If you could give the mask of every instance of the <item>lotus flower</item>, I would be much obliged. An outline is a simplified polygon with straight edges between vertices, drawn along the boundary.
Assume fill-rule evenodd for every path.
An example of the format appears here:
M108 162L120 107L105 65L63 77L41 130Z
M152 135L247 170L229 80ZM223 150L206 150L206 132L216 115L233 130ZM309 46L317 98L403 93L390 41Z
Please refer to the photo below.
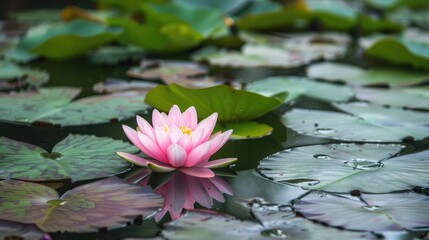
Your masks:
M232 130L211 135L215 126L217 118L217 112L198 123L196 108L191 107L182 113L175 104L170 110L168 114L161 113L155 109L152 115L152 127L146 120L139 116L137 116L138 131L127 126L123 126L124 131L131 142L144 153L153 159L147 159L127 153L121 152L116 152L119 156L136 165L141 166L148 167L157 172L169 172L177 169L187 174L198 177L213 177L215 173L209 168L217 168L226 166L237 160L236 158L228 158L209 161L209 158L225 144L231 135Z

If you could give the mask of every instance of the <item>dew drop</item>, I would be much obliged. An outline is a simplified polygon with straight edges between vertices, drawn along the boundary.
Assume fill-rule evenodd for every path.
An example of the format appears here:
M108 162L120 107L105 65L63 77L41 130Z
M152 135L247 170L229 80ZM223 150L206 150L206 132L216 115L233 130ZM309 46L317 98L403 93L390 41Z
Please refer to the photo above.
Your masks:
M343 162L344 165L348 167L350 167L356 170L365 170L367 171L376 170L384 166L384 164L380 162L372 161L364 159L351 159L353 160Z
M380 211L382 210L382 207L374 205L369 205L365 206L362 206L363 209L373 212Z
M335 133L336 131L335 129L327 128L316 128L316 132L317 132L321 134L328 134Z
M317 155L313 155L314 158L321 159L331 159L331 156L324 154L315 154Z
M261 232L261 235L267 237L283 239L289 238L291 236L284 231L285 230L277 229L268 229Z

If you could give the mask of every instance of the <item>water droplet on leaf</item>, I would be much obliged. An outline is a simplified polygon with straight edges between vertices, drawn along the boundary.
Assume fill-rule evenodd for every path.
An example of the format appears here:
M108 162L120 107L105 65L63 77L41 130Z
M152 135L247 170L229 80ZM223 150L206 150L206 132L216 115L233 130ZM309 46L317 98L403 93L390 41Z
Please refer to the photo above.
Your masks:
M364 159L353 159L349 161L345 161L343 164L348 167L350 167L356 170L365 170L367 171L376 170L384 166L384 164L380 162L373 161Z
M382 209L382 207L374 205L368 205L366 206L362 206L363 209L373 212L377 211L381 211Z
M336 132L336 131L335 129L327 128L316 128L316 132L320 133L321 134L330 134Z
M324 154L317 154L313 156L314 158L321 159L330 159L332 158L328 155Z

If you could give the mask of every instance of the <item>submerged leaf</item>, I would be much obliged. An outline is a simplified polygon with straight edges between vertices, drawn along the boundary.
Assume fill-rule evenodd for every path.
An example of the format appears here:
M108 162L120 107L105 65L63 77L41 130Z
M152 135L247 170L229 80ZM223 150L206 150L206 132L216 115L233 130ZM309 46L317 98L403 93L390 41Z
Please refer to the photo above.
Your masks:
M109 138L84 135L70 135L56 145L50 153L43 149L33 145L2 137L0 140L0 178L5 179L12 178L33 181L42 181L65 180L79 181L111 176L129 169L130 165L114 154L117 151L125 151L136 152L137 150L134 146L119 140L114 140Z
M287 102L304 95L305 96L327 101L346 101L350 99L355 95L352 89L346 86L335 85L321 82L313 81L307 78L297 77L280 77L273 77L248 84L246 88L249 91L255 92L265 96L272 96L279 93L284 92L289 92L288 98L284 101Z
M68 191L61 198L56 191L48 187L38 184L13 180L1 181L0 184L0 219L25 223L32 223L37 225L40 229L50 232L63 231L78 232L85 232L96 231L100 228L114 228L123 226L128 222L132 221L136 217L140 215L148 216L156 212L158 208L162 206L162 200L158 195L154 194L150 187L143 187L131 185L116 177L106 179L81 186Z
M186 109L192 106L196 108L199 118L205 118L217 111L219 121L224 122L231 121L252 119L263 115L273 110L281 105L282 101L274 97L265 97L255 93L234 89L228 86L224 85L201 89L191 89L182 87L176 84L171 84L167 86L160 85L148 93L145 101L156 108L166 112L174 105L178 105L182 109Z
M429 185L428 177L429 173L428 161L429 151L425 151L391 158L401 150L401 145L391 144L331 144L329 145L318 145L301 147L285 150L270 156L263 160L258 167L260 173L266 178L278 183L297 185L305 189L316 189L334 192L349 192L353 190L359 190L364 192L381 193L411 189L417 186L426 187Z
M361 199L355 198L345 195L334 195L316 192L310 194L299 200L295 201L294 207L306 217L320 222L324 222L337 227L343 227L350 230L373 231L395 231L407 229L413 231L418 231L427 230L429 225L429 197L424 195L410 192L402 193L380 194L362 194Z
M429 136L429 113L418 112L396 108L385 108L380 106L361 103L352 103L348 104L335 104L335 106L350 114L336 112L302 109L294 109L283 116L282 120L286 126L296 131L307 135L351 141L376 142L399 142L408 137L419 140Z

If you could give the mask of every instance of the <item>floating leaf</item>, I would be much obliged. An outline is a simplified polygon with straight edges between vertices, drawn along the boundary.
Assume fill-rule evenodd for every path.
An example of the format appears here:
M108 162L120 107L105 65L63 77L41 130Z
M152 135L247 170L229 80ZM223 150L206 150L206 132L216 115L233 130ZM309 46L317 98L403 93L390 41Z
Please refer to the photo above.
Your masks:
M413 10L406 8L402 8L388 15L388 16L392 21L400 23L407 26L415 24L416 25L423 28L429 28L429 20L427 17L429 13L428 9L417 10Z
M412 108L429 110L429 87L414 87L414 88L386 89L370 89L368 88L356 89L356 97L360 100L378 104L381 105L387 105L391 106Z
M427 230L429 225L429 197L424 195L408 192L409 193L373 194L362 194L361 199L355 198L345 195L334 195L322 193L313 193L308 195L301 199L296 201L294 206L296 210L300 212L307 218L327 223L334 226L341 227L352 230L375 231L396 231L405 229L415 231Z
M127 151L136 152L137 149L129 144L119 140L114 140L109 138L84 135L69 135L55 146L50 153L36 146L6 138L0 138L0 178L6 179L10 178L34 181L48 181L70 179L73 181L78 181L111 176L129 169L129 163L124 161L115 154L116 151Z
M282 120L286 126L300 133L312 136L330 138L351 141L378 142L399 142L408 137L413 137L416 141L429 136L429 114L396 108L386 108L379 106L360 103L352 103L350 104L335 104L335 106L351 114L335 112L303 109L295 109L285 114Z
M241 52L233 51L224 51L204 49L194 55L193 58L200 61L205 60L214 65L237 67L277 67L288 68L300 66L320 59L334 59L345 54L349 40L347 36L339 34L297 34L282 36L281 38L272 36L261 35L244 37L250 42L242 47Z
M61 198L56 191L48 187L38 184L13 180L9 180L0 182L0 219L25 223L32 223L37 225L40 229L50 232L63 231L78 232L85 232L96 231L100 228L114 228L123 226L128 222L140 215L148 216L156 212L158 208L162 206L162 200L158 195L154 194L150 187L143 187L131 185L116 177L106 179L81 186L68 191Z
M386 84L391 86L414 85L429 80L429 74L425 73L409 71L405 71L397 69L389 68L370 69L366 70L355 66L345 64L328 62L326 63L320 63L311 65L307 69L307 74L310 78L314 78L332 81L343 81L350 85L375 85Z
M131 91L131 90L140 92L141 94L145 94L150 90L157 86L158 84L150 82L136 81L128 81L119 79L109 78L102 82L97 83L93 86L93 90L98 93L109 93L116 92Z
M280 106L282 101L274 97L267 97L254 93L241 90L237 90L224 85L201 89L191 89L182 87L176 84L171 84L167 86L161 85L152 90L148 93L145 101L156 108L166 112L174 105L178 105L182 109L186 109L193 106L197 109L198 117L205 118L217 111L219 121L223 122L227 121L246 120L261 116Z
M306 0L306 4L309 9L312 13L313 17L320 21L321 25L326 28L330 29L343 30L347 30L351 28L356 25L359 9L355 6L345 1L331 0Z
M241 8L250 2L252 1L248 0L224 0L210 1L188 0L175 0L173 1L179 5L189 8L211 8L219 10L225 13L229 12L233 12Z
M46 24L39 25L29 30L22 40L18 44L14 54L17 55L21 54L28 55L29 60L31 55L32 54L37 54L52 59L65 59L75 57L83 54L90 50L112 41L120 33L121 29L117 28L107 27L83 20L76 20L68 23Z
M401 145L391 144L331 144L329 145L318 145L301 147L285 150L268 157L262 161L258 167L260 173L266 178L279 183L297 185L307 190L317 189L334 192L349 192L355 190L374 193L383 193L401 190L406 190L418 186L425 187L429 185L428 177L429 173L428 161L429 151L422 152L391 158L401 150Z
M248 221L243 221L236 219L231 216L210 211L189 211L185 216L175 221L168 223L165 228L161 233L162 236L169 239L200 239L204 238L211 239L235 239L239 240L258 239L289 238L287 239L304 239L317 240L328 239L334 236L340 239L372 239L371 235L364 233L344 231L316 224L301 218L292 218L288 216L284 219L280 218L279 214L274 216L279 216L277 225L268 224L264 226L256 222ZM198 232L194 231L198 228Z
M107 46L98 49L95 51L89 54L89 60L94 63L109 64L115 64L130 60L139 60L144 56L145 52L140 48L132 46L119 47L117 46Z
M272 96L279 93L283 92L287 92L289 93L288 97L285 101L287 102L297 98L303 95L309 97L315 98L320 100L329 101L346 101L350 99L355 95L352 89L346 86L342 86L331 84L321 82L313 81L307 78L297 77L271 77L267 79L262 80L250 83L245 89L266 96Z
M385 10L389 10L397 8L403 6L416 7L416 8L429 6L429 3L425 1L417 0L365 0L366 4L374 8Z
M219 124L216 126L214 131L221 131L223 132L232 128L233 132L230 138L233 139L251 139L258 138L270 135L274 129L270 126L262 123L251 121L243 121L239 122L232 122Z
M126 92L97 96L87 97L71 102L72 99L79 93L79 89L68 87L52 87L48 88L42 88L37 91L33 91L20 93L0 94L0 108L1 120L25 123L30 123L38 121L64 126L92 124L107 122L112 119L117 119L122 120L134 116L136 112L145 110L147 106L144 102L144 96L138 92ZM14 105L13 109L9 108L10 105Z
M37 240L46 240L51 238L44 238L46 235L33 225L27 224L23 224L5 221L0 221L0 239L16 239Z
M60 15L61 11L56 9L35 9L37 10L31 9L33 10L27 10L15 11L11 14L10 18L19 22L24 22L29 24L33 24L37 23L37 24L45 22L57 22L61 20Z
M47 72L26 67L21 67L13 63L8 62L0 61L0 89L7 89L5 90L15 89L24 86L28 86L37 87L44 84L48 81L49 75Z

